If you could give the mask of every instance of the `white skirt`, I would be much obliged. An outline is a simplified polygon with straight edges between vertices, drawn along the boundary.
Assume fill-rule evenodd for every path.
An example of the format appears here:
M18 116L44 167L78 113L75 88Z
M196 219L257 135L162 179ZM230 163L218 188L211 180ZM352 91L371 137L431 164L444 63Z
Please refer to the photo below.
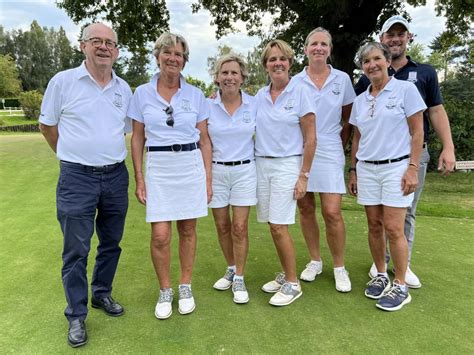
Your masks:
M190 219L206 216L208 215L207 203L206 176L201 151L198 149L184 152L148 152L146 162L146 174L145 178L146 188L146 222L153 222L172 221Z

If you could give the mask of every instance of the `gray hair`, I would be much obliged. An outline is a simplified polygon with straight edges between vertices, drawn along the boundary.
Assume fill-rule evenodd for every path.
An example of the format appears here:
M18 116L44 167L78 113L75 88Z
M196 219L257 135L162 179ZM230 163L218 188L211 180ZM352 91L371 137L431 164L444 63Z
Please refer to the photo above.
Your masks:
M355 56L354 61L357 67L361 69L362 67L363 62L372 50L378 49L382 52L387 61L391 61L392 56L390 51L388 47L384 44L377 42L372 41L366 43L360 47Z
M168 32L164 32L156 41L153 50L153 55L157 58L163 48L168 47L173 47L180 43L181 43L183 47L183 51L184 63L188 62L189 58L189 46L186 40L180 35L175 34Z
M314 29L313 29L306 37L304 46L306 47L309 45L309 41L310 37L316 33L323 33L327 35L329 39L329 44L331 48L333 47L332 42L332 37L329 31L327 30L322 27L318 27Z
M233 53L229 53L220 57L216 62L214 68L214 81L216 82L219 73L222 67L225 63L232 62L236 62L240 67L241 74L243 78L244 82L248 76L248 71L245 63L243 59L238 55Z
M115 30L114 30L106 24L97 22L98 23L92 23L83 28L82 35L79 41L82 42L87 40L90 39L92 28L93 26L98 25L102 25L108 28L112 31L115 38L115 42L118 43L118 36Z

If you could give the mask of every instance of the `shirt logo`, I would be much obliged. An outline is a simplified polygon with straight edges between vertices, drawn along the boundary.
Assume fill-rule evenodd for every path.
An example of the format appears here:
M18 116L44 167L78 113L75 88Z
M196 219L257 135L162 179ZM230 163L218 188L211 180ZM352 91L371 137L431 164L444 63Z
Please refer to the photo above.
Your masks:
M242 121L245 123L249 123L251 122L251 118L250 113L249 111L245 111L244 110L243 115Z
M295 107L295 100L293 99L289 99L284 107L285 110L288 111L289 111Z
M414 83L418 82L417 81L417 72L409 72L408 75L409 73L407 81Z
M339 83L335 83L333 84L332 93L335 95L339 95L340 93L340 85Z
M114 93L114 96L113 103L116 107L121 108L123 105L122 99L122 95L119 93Z
M190 112L191 110L191 108L190 101L186 99L183 99L181 102L181 106L182 110L186 112Z
M392 109L396 107L396 99L395 101L396 97L394 95L393 97L389 97L386 106L387 109Z

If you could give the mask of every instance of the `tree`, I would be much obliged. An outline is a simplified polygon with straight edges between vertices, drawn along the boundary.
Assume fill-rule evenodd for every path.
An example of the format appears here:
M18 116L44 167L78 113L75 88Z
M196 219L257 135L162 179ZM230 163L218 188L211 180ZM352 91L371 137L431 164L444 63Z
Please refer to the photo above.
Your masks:
M12 57L8 55L0 55L0 73L2 73L0 76L0 97L3 98L7 97L14 96L20 93L21 89L21 83L19 79L19 74L14 61Z
M219 38L228 33L235 31L234 23L240 20L246 24L247 29L251 35L263 35L262 19L266 13L273 17L269 37L278 37L286 40L297 53L302 53L304 38L315 27L322 26L331 32L334 46L333 51L334 65L350 74L354 68L353 57L361 42L367 39L391 15L400 13L408 17L403 4L408 3L414 6L424 5L426 0L376 0L372 1L332 0L311 0L305 1L283 0L198 0L192 6L194 12L204 9L209 11L213 17L212 24L217 26L216 37ZM439 16L442 12L447 17L450 30L465 33L474 17L474 3L470 0L438 0L436 7Z
M148 73L149 62L148 60L146 51L133 53L131 58L122 57L120 61L123 65L122 73L121 75L115 66L114 69L118 75L128 82L129 85L134 88L142 84L146 83L150 80L150 76Z
M202 90L205 96L208 97L214 92L215 92L215 88L213 84L207 84L203 81L199 79L194 78L189 75L185 77L187 83L188 83Z
M445 31L439 35L431 42L430 47L433 51L433 53L438 53L439 57L437 58L441 58L443 64L444 78L448 78L449 64L453 62L453 60L461 55L459 48L463 45L462 39L457 35L451 32Z
M413 43L407 51L407 55L409 55L411 59L415 61L415 62L422 63L426 62L426 58L423 52L424 52L424 45L420 43Z

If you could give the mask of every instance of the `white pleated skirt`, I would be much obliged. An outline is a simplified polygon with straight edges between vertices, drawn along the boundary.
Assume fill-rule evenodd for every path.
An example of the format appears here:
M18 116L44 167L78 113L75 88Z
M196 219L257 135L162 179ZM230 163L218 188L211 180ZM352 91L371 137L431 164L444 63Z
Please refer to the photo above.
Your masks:
M207 216L208 212L207 205L206 177L202 155L200 149L183 152L148 152L146 162L146 174L145 178L146 188L146 222L152 222L173 221L197 218Z

